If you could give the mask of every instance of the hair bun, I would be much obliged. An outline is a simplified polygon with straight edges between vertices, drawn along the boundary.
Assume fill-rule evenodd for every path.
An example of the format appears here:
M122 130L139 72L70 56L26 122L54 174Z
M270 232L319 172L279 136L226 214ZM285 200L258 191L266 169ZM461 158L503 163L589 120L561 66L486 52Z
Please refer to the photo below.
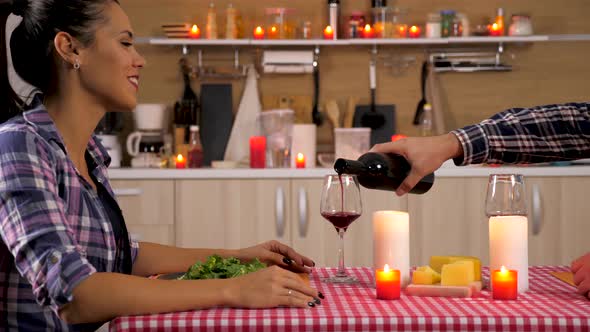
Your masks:
M12 13L19 16L23 17L27 10L29 6L29 1L27 0L13 0L12 3Z

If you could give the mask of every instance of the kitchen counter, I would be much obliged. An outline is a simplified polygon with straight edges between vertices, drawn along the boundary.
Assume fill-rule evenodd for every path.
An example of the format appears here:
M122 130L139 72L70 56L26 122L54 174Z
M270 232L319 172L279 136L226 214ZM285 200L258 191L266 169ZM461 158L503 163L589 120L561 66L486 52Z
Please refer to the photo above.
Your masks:
M172 169L158 169L123 168L119 169L109 169L109 175L112 180L149 179L273 179L294 179L321 178L329 174L334 174L334 170L329 168L297 169L251 169L247 168L229 169L186 169L182 170ZM438 177L487 177L491 174L500 173L520 174L527 176L553 177L560 176L590 176L590 165L570 166L528 166L514 167L508 166L496 167L468 166L458 167L451 163L446 163L434 173Z

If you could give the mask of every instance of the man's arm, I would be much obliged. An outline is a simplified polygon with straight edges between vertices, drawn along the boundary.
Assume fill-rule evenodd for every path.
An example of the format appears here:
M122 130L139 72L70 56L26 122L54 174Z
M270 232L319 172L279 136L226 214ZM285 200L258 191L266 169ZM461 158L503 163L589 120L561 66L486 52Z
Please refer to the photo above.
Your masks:
M459 140L463 149L463 156L453 159L457 165L463 165L483 163L536 163L552 161L580 159L590 157L590 103L569 103L558 105L547 105L524 109L520 108L511 109L496 115L478 124L465 127L452 132Z

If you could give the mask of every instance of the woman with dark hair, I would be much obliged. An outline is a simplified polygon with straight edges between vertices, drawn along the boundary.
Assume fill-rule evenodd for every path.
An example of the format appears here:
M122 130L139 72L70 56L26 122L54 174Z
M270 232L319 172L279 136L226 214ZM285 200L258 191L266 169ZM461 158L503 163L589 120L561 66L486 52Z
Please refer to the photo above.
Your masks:
M116 0L15 0L13 6L1 5L0 40L1 65L0 136L0 330L90 330L117 316L197 309L215 306L231 306L256 308L280 306L313 307L323 295L307 285L292 271L309 272L314 263L283 244L273 241L240 250L185 249L131 241L105 172L111 158L92 133L100 120L109 111L127 112L136 108L139 73L145 62L134 48L132 31L128 18ZM196 261L202 261L212 254L248 261L257 258L273 266L238 278L222 280L176 281L152 280L144 277L152 274L184 271ZM10 54L16 73L40 91L29 107L10 89L6 54ZM4 40L6 20L10 12L23 18L8 40Z

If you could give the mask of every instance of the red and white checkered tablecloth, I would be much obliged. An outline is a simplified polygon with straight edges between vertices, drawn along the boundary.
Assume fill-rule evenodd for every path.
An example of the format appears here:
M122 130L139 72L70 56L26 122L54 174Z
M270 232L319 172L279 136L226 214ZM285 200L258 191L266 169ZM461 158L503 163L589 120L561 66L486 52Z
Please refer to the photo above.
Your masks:
M257 310L222 308L161 314L119 317L111 322L110 331L270 331L274 332L305 331L446 331L454 330L473 331L590 331L590 300L576 293L575 288L549 275L549 271L567 271L567 267L530 267L530 290L515 301L494 301L487 290L472 298L411 297L403 294L400 300L391 301L375 300L375 288L372 286L373 274L369 268L347 268L348 272L360 279L360 285L348 286L323 283L320 279L334 273L335 269L316 269L311 278L311 284L326 295L321 305L308 309L281 308ZM484 270L484 277L488 276L488 271Z

